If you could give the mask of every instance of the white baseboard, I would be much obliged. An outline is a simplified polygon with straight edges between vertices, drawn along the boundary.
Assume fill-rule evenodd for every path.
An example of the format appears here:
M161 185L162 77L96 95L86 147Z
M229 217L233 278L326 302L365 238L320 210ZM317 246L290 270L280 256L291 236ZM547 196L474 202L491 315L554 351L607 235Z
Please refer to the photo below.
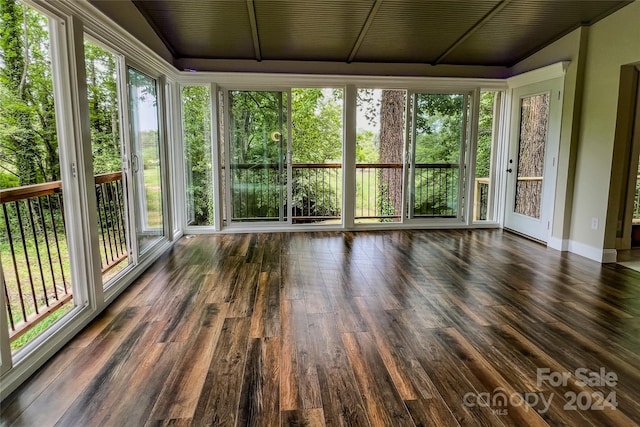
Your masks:
M568 251L585 257L598 262L603 263L615 263L617 260L617 249L604 249L591 246L578 242L571 240L568 243Z
M561 239L556 237L550 236L547 242L547 247L560 251L564 252L569 250L569 245L570 241L567 239Z
M602 261L600 262L605 263L613 263L617 262L617 250L615 249L603 249Z

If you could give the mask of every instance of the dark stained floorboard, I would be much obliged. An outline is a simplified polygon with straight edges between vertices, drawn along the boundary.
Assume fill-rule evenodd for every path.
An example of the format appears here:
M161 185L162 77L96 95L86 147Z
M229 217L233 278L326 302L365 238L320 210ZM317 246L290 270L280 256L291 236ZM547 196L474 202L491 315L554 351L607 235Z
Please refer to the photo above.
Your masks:
M571 254L562 254L500 230L274 233L197 236L181 240L94 321L1 405L0 425L31 426L414 426L635 426L640 422L640 273L617 265L602 265ZM576 384L578 367L615 373L619 380L616 386ZM617 410L568 409L573 393L594 403L599 394L616 396ZM547 412L540 403L531 407L495 399L501 391L510 397L527 393L553 398ZM538 368L570 373L566 384L537 383Z

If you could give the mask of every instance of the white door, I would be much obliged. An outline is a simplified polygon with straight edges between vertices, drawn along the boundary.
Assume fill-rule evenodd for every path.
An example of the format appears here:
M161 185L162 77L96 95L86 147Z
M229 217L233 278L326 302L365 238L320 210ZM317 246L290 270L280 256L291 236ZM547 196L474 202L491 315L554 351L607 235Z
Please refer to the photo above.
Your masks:
M562 99L562 77L516 88L512 92L512 110L509 149L506 171L507 176L506 207L504 227L546 243L551 230L557 167L557 157L559 145Z

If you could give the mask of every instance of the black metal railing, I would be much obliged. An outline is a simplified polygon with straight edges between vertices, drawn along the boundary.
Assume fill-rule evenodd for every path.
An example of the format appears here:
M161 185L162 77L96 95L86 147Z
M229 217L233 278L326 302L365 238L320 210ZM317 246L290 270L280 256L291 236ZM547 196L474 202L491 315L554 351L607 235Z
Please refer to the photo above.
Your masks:
M243 221L287 219L286 193L287 175L284 166L274 163L264 164L237 164L232 167L232 203L233 219ZM330 163L326 164L292 164L292 223L305 223L340 219L342 212L342 165ZM355 205L354 219L388 221L400 218L402 203L403 164L355 164ZM458 195L459 173L457 164L415 164L415 191L413 197L413 213L415 217L455 217L458 213Z
M448 163L440 164L415 164L415 188L413 197L414 209L413 213L415 217L456 217L458 213L459 167L458 164Z
M38 325L72 299L72 295L69 253L67 248L66 229L61 181L43 183L0 190L1 219L0 238L0 256L2 260L4 276L3 290L5 294L10 340L14 341ZM126 231L124 213L124 205L121 172L97 175L95 181L98 213L99 239L102 261L102 270L104 274L127 257Z
M0 191L0 204L2 205L3 227L0 237L0 248L3 261L4 275L4 289L11 340L15 340L51 313L71 299L69 264L66 238L63 201L60 181L12 188Z
M102 269L103 274L109 271L128 257L127 244L127 237L125 221L124 196L121 172L95 175L95 185L99 227L99 233Z

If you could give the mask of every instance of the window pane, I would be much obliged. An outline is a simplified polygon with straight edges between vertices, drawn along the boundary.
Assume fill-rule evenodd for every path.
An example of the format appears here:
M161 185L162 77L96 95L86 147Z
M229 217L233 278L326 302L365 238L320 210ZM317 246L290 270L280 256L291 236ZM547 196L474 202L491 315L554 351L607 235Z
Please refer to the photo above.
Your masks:
M403 156L404 151L405 125L406 91L400 90L359 89L357 99L356 170L356 182L355 219L356 223L377 222L393 222L401 220L402 202Z
M289 102L287 92L271 91L230 91L229 95L231 180L232 208L232 221L277 221L282 222L287 220L287 181L286 158L288 133L287 128L287 110Z
M540 210L542 197L544 162L545 151L547 139L549 105L549 93L522 98L520 106L521 114L517 170L517 179L514 212L535 218L540 218Z
M124 193L125 186L122 171L122 150L120 130L120 106L118 94L118 78L116 57L108 50L85 38L84 46L87 81L87 91L91 132L91 138L98 219L98 233L104 286L130 263L128 245L129 236L126 213L127 198Z
M292 186L293 223L335 224L339 222L341 215L342 187L343 90L327 88L294 88L292 92Z
M491 168L491 162L494 144L497 138L497 128L498 116L497 112L500 107L501 92L489 91L481 91L480 96L477 149L476 156L475 181L473 221L492 220L491 198L492 192L492 186L490 178Z
M157 95L156 80L134 69L128 68L132 155L132 166L134 177L135 212L136 222L135 226L139 252L143 252L164 236L162 187L161 166Z
M6 307L11 347L15 351L37 336L73 308L70 264L65 226L63 185L61 181L53 90L48 24L48 17L18 2L3 2L1 55L0 114L0 254L4 271L4 291L8 299Z
M214 216L212 162L211 114L210 91L208 87L202 86L190 86L182 88L183 139L185 154L185 175L187 191L187 225L214 225Z
M464 94L416 94L414 104L416 111L414 138L415 159L413 177L412 207L414 217L457 217L459 212L458 199L459 193L461 150L463 139L465 100Z

